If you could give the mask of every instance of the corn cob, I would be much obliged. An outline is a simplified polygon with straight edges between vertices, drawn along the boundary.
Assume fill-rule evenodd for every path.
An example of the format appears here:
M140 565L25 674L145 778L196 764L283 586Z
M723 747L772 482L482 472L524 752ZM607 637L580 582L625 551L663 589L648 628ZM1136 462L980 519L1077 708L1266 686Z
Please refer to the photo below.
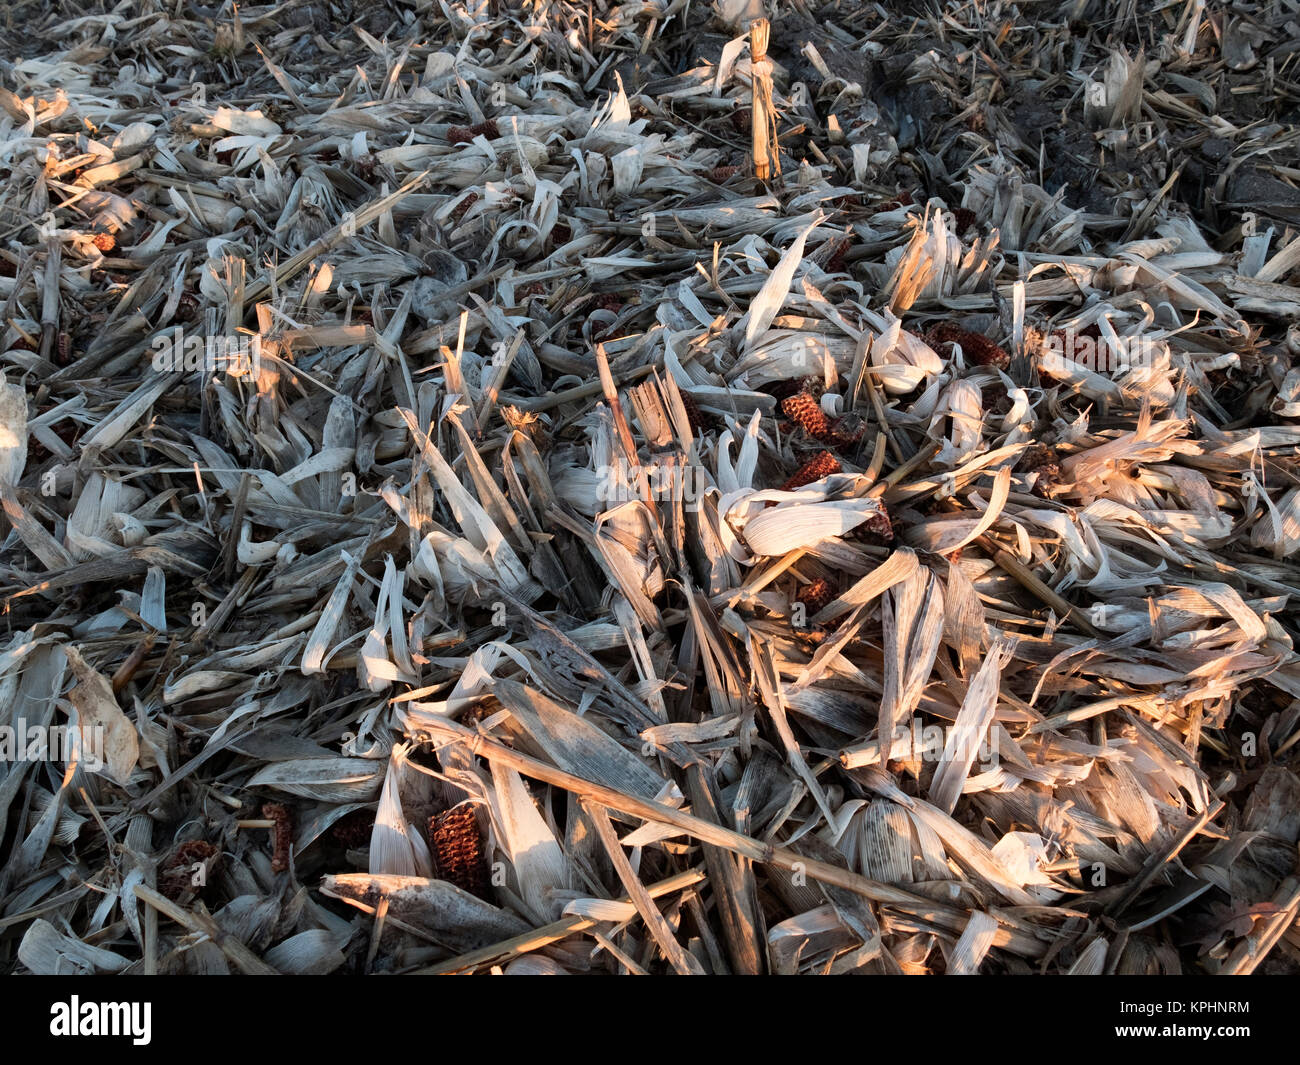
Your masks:
M801 587L796 596L796 600L805 605L807 617L811 617L825 607L834 597L834 592L830 582L823 578L818 578Z
M452 126L448 129L447 140L449 144L471 143L477 136L483 135L490 139L497 139L500 135L496 121L489 119L484 122L469 126Z
M430 849L438 877L481 898L487 898L489 885L483 840L472 805L461 805L431 818L429 824Z
M782 491L792 491L830 475L842 472L842 467L839 461L827 450L822 450L811 459L803 464L783 486Z
M1004 367L1010 364L1010 356L1005 350L987 337L962 328L951 323L940 323L930 330L926 337L926 342L938 351L941 345L952 343L960 345L967 360L975 365Z
M830 422L811 393L804 391L788 397L781 402L780 407L783 414L791 421L803 429L806 434L816 439L826 441L831 439L833 435Z

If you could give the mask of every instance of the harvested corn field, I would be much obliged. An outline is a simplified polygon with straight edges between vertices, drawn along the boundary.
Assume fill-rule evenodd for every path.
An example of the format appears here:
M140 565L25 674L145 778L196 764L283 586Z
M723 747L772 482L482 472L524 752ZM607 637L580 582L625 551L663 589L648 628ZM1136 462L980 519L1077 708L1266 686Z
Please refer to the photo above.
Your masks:
M1300 366L1300 13L1291 1L1177 0L1148 12L1111 0L1028 3L705 0L229 3L18 1L0 13L0 504L0 971L42 974L372 973L1233 974L1295 971L1300 953L1300 655Z

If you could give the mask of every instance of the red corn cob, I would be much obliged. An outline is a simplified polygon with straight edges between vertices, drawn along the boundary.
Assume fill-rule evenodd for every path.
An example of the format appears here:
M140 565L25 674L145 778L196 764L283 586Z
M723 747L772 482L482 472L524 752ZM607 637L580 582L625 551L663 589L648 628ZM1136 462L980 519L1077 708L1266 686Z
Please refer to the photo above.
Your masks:
M706 176L707 180L716 184L723 184L737 173L739 172L740 167L732 165L720 166L709 172Z
M1073 336L1066 330L1054 330L1044 338L1041 349L1042 355L1052 350L1063 354L1067 361L1078 361L1072 348L1077 341L1088 338L1099 344L1103 342L1099 325L1094 323L1075 332ZM1051 381L1059 380L1052 372L1042 369L1040 357L1039 371L1041 376Z
M830 475L842 472L842 467L839 461L827 450L823 450L801 466L798 470L783 486L782 491L792 491Z
M828 258L824 268L827 273L837 273L843 271L846 254L852 244L851 238L839 238L834 241L831 253Z
M438 877L481 898L488 898L489 883L483 841L473 806L462 805L431 818L429 825L430 848Z
M831 427L834 440L836 444L842 447L848 447L860 441L865 434L867 426L866 420L859 414L850 412L837 419Z
M816 614L828 604L834 597L834 592L829 582L823 578L818 578L800 588L796 596L797 601L804 604L806 608L806 615L810 617Z
M930 346L938 350L940 346L951 343L955 343L960 345L967 360L976 365L1006 367L1010 362L1010 355L1002 348L987 337L962 328L952 323L940 323L931 329L925 339Z
M158 879L159 891L174 902L188 891L197 889L194 881L195 865L208 862L217 852L217 848L212 844L203 840L193 840L180 843L159 869Z
M691 394L684 391L679 391L680 397L693 433L699 436L706 427L705 418L698 405Z
M345 815L331 827L330 833L334 840L347 849L359 849L368 846L373 830L375 816L373 812L361 809Z
M451 211L450 218L453 223L458 223L473 205L477 202L479 197L476 193L471 192Z
M263 817L275 822L272 832L272 872L286 872L289 867L289 859L292 840L292 817L287 807L277 803L263 804L262 811Z
M829 440L833 436L830 422L811 393L805 391L797 393L782 400L780 407L783 414L802 429L810 436L820 440Z
M1025 451L1018 465L1019 470L1028 473L1036 473L1037 477L1032 489L1035 495L1045 498L1051 495L1051 489L1061 482L1061 469L1056 451L1049 445L1038 443L1033 445Z
M448 144L471 143L475 137L482 135L494 140L500 136L499 130L496 121L489 119L484 122L469 126L453 126L449 128L447 135Z
M899 196L892 200L883 202L877 206L877 210L881 212L890 212L915 203L915 198L911 192L904 190Z
M885 542L890 542L895 538L891 520L882 502L880 513L869 518L862 525L863 530Z

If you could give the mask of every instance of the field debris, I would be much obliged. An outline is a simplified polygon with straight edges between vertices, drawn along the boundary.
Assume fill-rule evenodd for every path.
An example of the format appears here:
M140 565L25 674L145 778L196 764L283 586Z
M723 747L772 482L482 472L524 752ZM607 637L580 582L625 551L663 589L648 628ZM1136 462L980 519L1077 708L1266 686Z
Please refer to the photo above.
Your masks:
M1294 972L1300 959L1300 654L1300 81L1295 4L1175 4L1141 15L1112 0L1021 5L517 0L166 4L17 0L0 17L0 538L0 970L22 974L407 973L1140 974Z

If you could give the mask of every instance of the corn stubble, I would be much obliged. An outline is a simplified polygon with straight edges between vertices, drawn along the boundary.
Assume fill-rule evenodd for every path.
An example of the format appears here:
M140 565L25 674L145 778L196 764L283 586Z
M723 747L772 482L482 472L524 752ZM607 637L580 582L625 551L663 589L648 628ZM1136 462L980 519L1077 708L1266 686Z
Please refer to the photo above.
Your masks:
M375 4L355 27L295 4L192 17L175 4L145 19L44 3L0 62L0 143L8 166L0 263L0 571L7 623L0 647L0 727L75 723L100 747L62 758L0 758L0 968L21 973L1250 973L1295 967L1300 666L1295 647L1300 541L1300 198L1295 193L1284 3L1134 21L1106 0L1083 37L1046 13L949 3L928 23L837 0L752 25L756 4L405 5L403 23ZM208 350L249 351L255 361L207 362ZM1138 351L1121 366L1083 355Z

